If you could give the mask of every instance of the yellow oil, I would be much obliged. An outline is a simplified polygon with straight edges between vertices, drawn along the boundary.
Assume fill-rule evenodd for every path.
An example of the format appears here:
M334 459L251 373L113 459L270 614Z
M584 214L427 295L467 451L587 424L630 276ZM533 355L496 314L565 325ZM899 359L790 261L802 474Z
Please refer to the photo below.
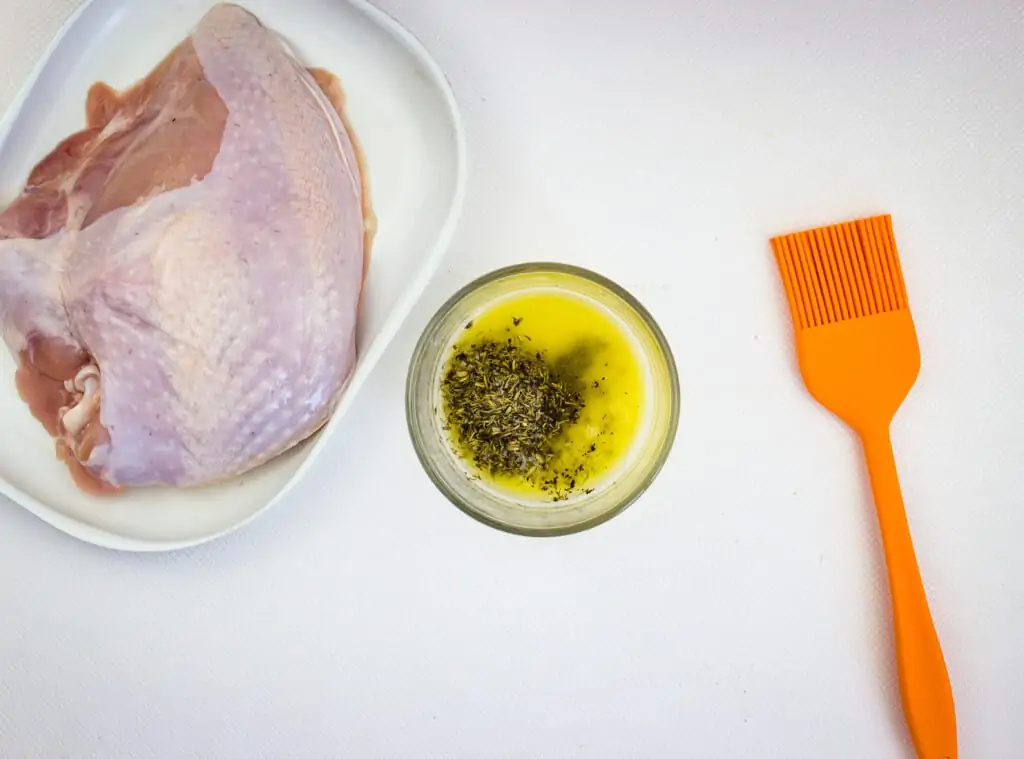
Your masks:
M464 350L485 339L503 342L512 336L524 341L531 351L539 351L552 367L579 389L585 404L578 421L567 427L555 443L556 456L547 470L530 478L476 473L496 488L520 496L551 499L551 492L541 484L557 474L568 474L572 486L562 497L590 492L626 458L640 430L646 399L645 373L637 348L619 320L594 302L563 290L531 290L499 300L476 315L466 324L453 349ZM457 452L460 447L458 440L451 440Z

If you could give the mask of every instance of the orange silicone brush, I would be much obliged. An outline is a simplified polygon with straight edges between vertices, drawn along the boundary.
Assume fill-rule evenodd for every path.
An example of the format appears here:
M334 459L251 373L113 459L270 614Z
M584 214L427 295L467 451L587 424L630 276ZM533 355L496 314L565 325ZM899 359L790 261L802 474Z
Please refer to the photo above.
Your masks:
M944 659L923 588L902 499L890 437L890 423L914 383L920 368L920 353L889 215L884 215L777 237L771 241L791 310L800 369L810 394L854 429L863 443L885 554L892 604L900 693L907 722L919 759L957 759L957 746L954 701Z

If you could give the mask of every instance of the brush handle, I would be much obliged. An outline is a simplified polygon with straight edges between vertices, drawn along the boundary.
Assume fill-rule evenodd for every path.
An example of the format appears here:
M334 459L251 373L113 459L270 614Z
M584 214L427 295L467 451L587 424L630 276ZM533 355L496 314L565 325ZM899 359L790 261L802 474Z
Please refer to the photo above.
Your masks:
M933 623L918 566L903 502L889 431L887 426L861 433L885 553L892 604L899 682L904 712L919 759L957 759L957 740L953 695L938 637Z

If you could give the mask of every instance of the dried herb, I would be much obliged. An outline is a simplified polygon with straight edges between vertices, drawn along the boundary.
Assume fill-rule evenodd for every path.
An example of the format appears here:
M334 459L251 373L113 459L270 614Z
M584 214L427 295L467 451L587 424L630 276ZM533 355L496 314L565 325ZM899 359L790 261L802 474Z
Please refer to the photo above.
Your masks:
M478 469L492 476L511 475L530 480L545 470L556 456L555 443L568 425L578 421L584 404L580 392L545 361L542 353L526 351L519 339L510 338L505 342L482 340L467 347L458 349L445 371L441 387L447 424L456 434L458 441Z

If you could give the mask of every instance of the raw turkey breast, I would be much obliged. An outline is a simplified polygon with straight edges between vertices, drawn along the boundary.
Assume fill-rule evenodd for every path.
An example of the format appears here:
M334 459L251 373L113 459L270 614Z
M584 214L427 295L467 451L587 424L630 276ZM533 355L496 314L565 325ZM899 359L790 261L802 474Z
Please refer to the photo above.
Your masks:
M341 115L340 91L327 73L307 71L293 58L276 35L238 5L215 6L184 41L140 83L121 95L102 84L92 87L87 103L88 128L66 139L35 168L22 195L0 214L0 330L18 361L17 385L24 400L57 442L57 450L80 485L95 492L151 485L192 486L235 476L265 462L313 434L328 420L356 362L355 328L363 278L364 238L371 224L356 148Z

